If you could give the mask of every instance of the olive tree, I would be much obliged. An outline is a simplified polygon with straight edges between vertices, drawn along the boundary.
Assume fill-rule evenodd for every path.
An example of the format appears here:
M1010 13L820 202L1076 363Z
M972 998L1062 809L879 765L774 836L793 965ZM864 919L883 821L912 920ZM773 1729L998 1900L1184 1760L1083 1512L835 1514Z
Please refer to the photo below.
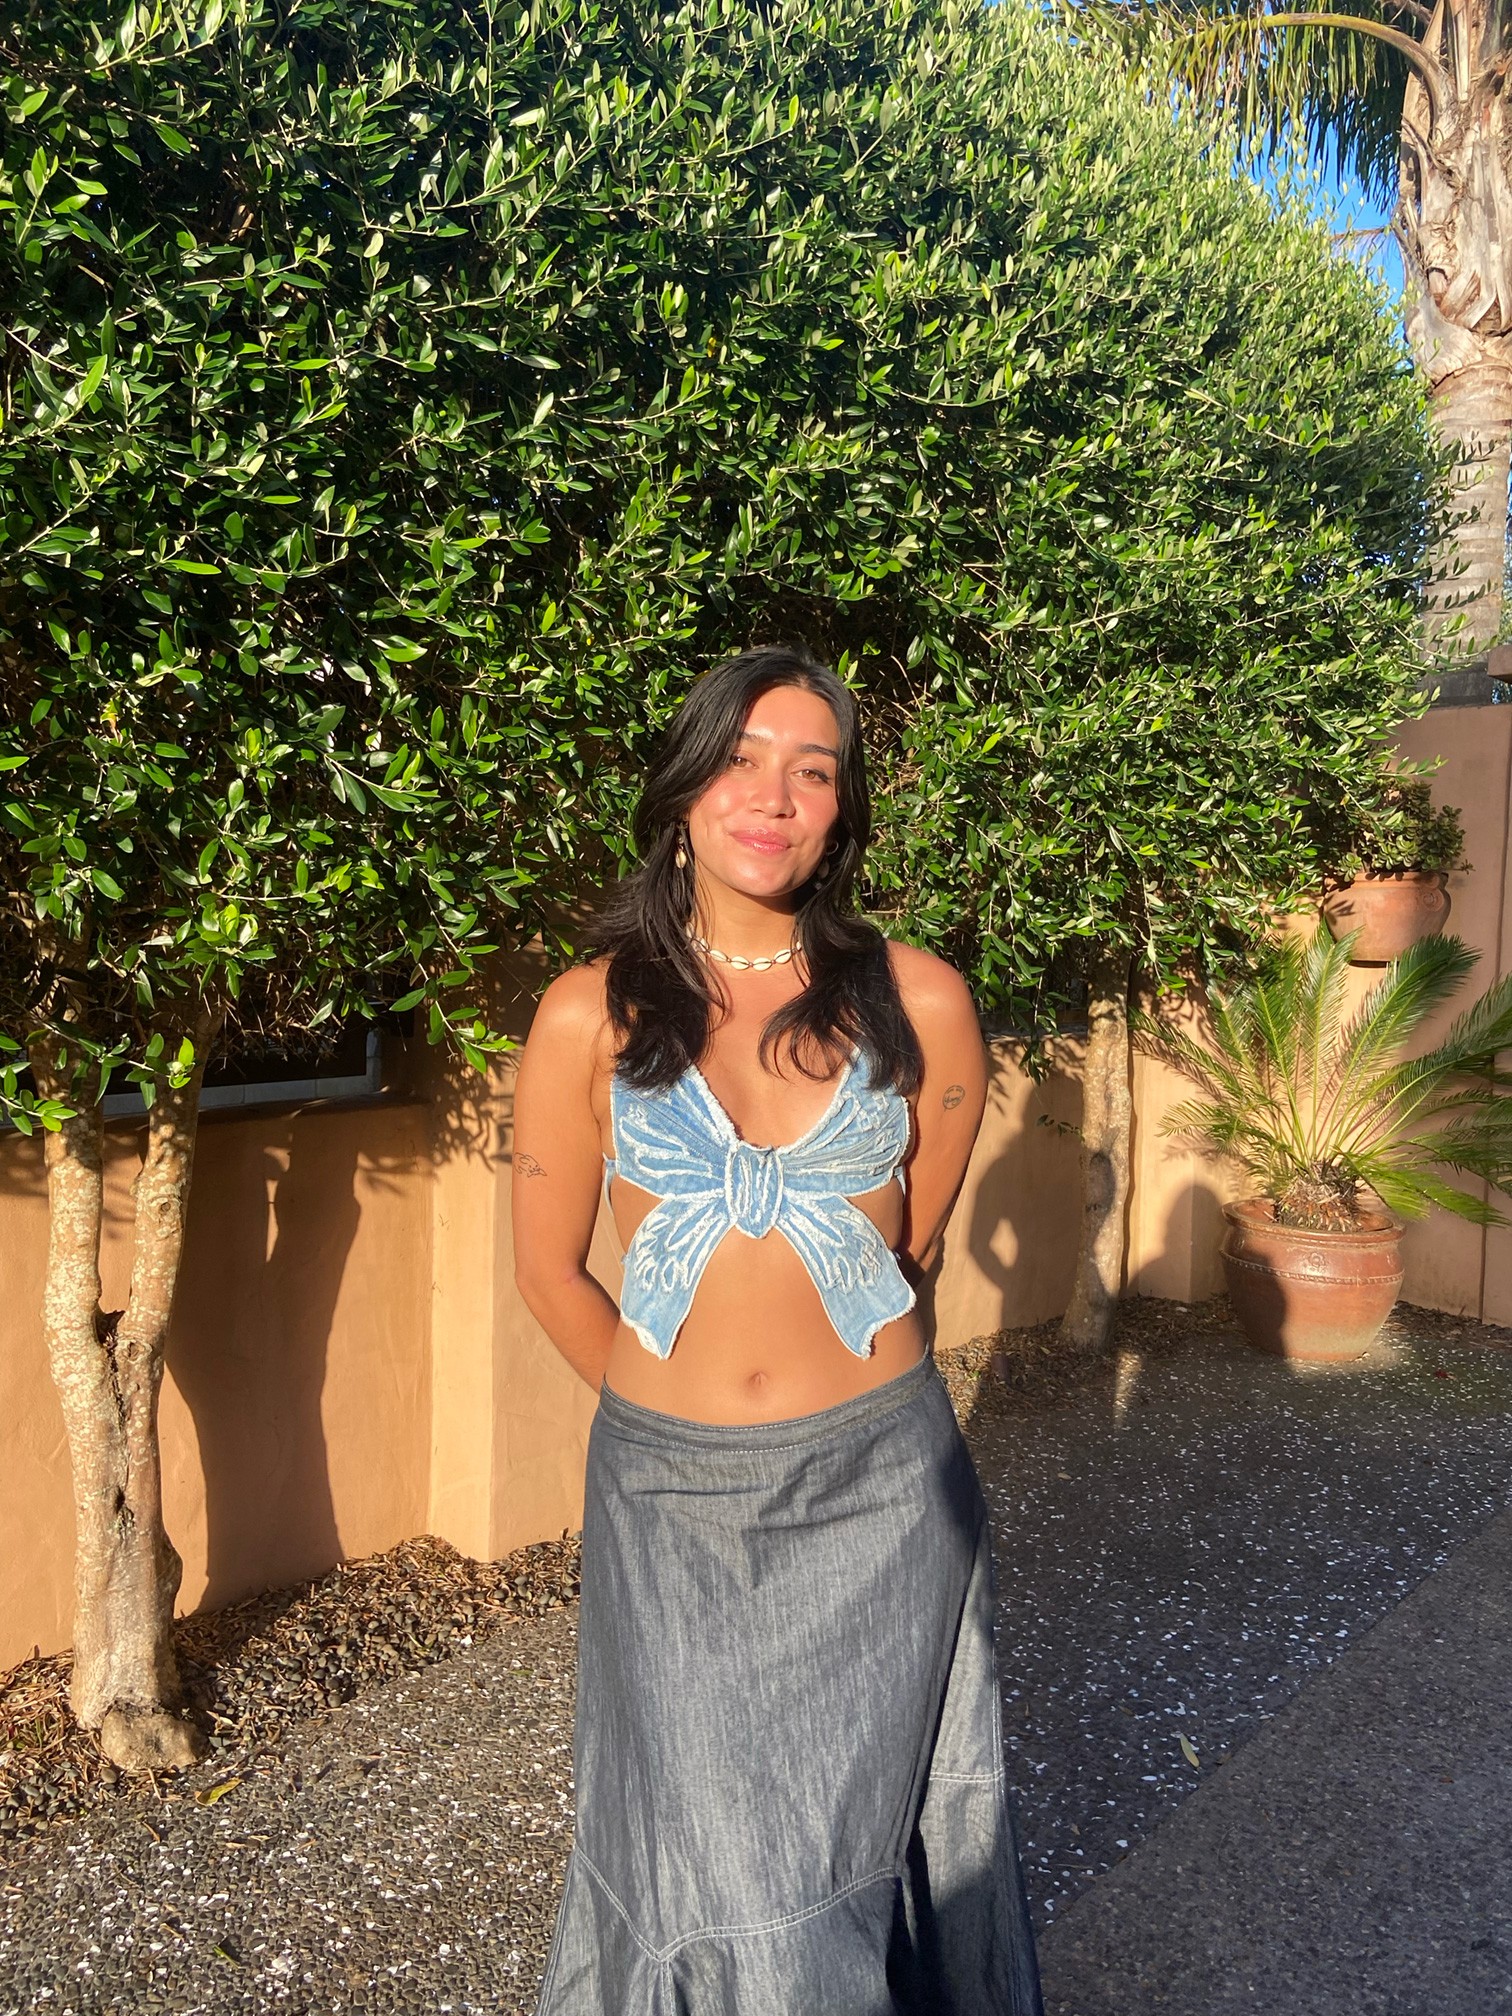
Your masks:
M865 691L882 818L869 899L891 925L960 961L986 1009L1044 1035L1085 1000L1116 1023L1127 981L1233 955L1264 906L1384 803L1379 738L1408 704L1409 596L1430 471L1414 387L1361 280L1318 261L1310 228L1238 188L1208 134L1171 132L1107 63L1068 53L1044 18L1011 5L595 0L141 0L107 26L86 0L23 0L0 27L0 268L4 417L0 441L0 1031L27 1049L48 1159L52 1228L45 1324L72 1450L79 1537L74 1708L124 1763L175 1760L194 1747L177 1705L169 1628L179 1565L161 1524L154 1418L190 1183L198 1080L217 1047L290 1038L390 1004L483 1065L496 1045L478 975L494 947L544 934L625 860L628 806L646 745L703 665L754 638L804 638ZM100 1309L101 1087L112 1070L147 1097L127 1309ZM1118 1196L1098 1207L1088 1277L1106 1283ZM1097 1179L1105 1069L1093 1044L1088 1138Z

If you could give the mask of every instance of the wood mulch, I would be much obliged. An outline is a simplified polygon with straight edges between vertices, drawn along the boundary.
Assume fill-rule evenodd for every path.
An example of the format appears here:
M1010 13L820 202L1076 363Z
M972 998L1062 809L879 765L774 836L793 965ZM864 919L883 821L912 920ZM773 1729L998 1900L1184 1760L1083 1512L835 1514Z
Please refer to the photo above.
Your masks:
M379 1555L340 1565L320 1579L177 1621L174 1636L188 1711L209 1738L209 1757L234 1766L270 1746L293 1724L327 1712L375 1684L427 1667L490 1635L514 1618L537 1616L575 1600L579 1585L580 1543L574 1535L528 1547L496 1562L473 1562L439 1539L424 1535ZM0 1856L6 1847L114 1792L121 1780L68 1708L71 1654L29 1658L0 1676Z

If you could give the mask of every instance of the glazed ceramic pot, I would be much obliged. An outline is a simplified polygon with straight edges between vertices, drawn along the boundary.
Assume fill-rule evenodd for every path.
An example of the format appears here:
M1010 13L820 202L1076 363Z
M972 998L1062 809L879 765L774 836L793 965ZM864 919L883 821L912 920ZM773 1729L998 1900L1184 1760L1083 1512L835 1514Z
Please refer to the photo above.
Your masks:
M1277 1223L1269 1201L1248 1201L1224 1206L1228 1228L1221 1247L1230 1299L1249 1342L1257 1348L1293 1360L1320 1363L1348 1360L1363 1353L1378 1335L1398 1297L1403 1274L1399 1250L1403 1225L1382 1211L1369 1215L1359 1227L1348 1231L1311 1231Z
M1388 963L1422 938L1444 930L1452 904L1444 871L1405 871L1387 875L1363 875L1324 896L1321 908L1326 926L1336 940L1355 930L1359 933L1352 954L1352 964Z

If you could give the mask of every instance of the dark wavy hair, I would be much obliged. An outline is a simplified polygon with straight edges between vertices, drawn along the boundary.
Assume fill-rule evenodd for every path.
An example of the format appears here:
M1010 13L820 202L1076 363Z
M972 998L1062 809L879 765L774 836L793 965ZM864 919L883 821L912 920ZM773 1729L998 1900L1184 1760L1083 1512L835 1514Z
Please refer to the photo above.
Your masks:
M812 878L799 892L795 926L809 977L804 990L767 1020L760 1045L764 1065L787 1059L807 1078L832 1077L854 1049L865 1056L873 1082L911 1095L922 1077L921 1047L901 1001L882 934L854 911L853 893L871 829L870 798L855 700L834 673L799 649L769 645L740 653L698 678L672 722L648 774L634 817L633 836L642 866L618 887L596 935L595 952L607 959L607 1005L619 1046L617 1069L641 1090L665 1088L704 1056L718 1006L706 969L688 940L695 895L694 864L676 865L680 829L690 808L729 764L754 703L773 687L793 686L820 696L832 709L839 729L838 814L826 876Z

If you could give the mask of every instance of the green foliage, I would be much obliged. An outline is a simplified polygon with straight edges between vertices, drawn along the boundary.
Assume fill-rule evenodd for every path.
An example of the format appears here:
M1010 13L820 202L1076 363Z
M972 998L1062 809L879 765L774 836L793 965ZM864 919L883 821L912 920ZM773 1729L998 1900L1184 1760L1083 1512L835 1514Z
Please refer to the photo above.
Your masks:
M1315 877L1384 805L1383 735L1413 706L1412 593L1432 466L1415 390L1377 301L1313 226L1237 181L1216 134L1147 109L1111 59L1072 52L1034 11L903 0L622 0L284 0L129 5L110 27L86 0L25 0L0 30L0 287L5 323L0 595L0 1025L24 1038L59 973L85 973L93 1043L153 1079L202 1001L273 1035L397 1000L479 1059L491 1041L474 979L491 946L546 931L624 859L628 807L647 744L701 667L750 640L801 636L837 660L867 695L882 815L871 898L896 928L962 962L988 1009L1044 1030L1073 996L1087 948L1113 940L1159 976L1232 958L1269 902Z
M21 1132L31 1136L38 1125L55 1132L72 1110L57 1100L40 1098L22 1081L27 1061L22 1045L0 1032L0 1119L8 1121Z
M1307 944L1293 938L1277 951L1259 977L1213 1000L1211 1042L1198 1041L1177 1023L1147 1015L1140 1020L1140 1041L1196 1081L1204 1094L1168 1115L1166 1130L1237 1162L1283 1222L1339 1230L1358 1215L1361 1189L1371 1189L1390 1209L1414 1219L1439 1205L1474 1223L1506 1223L1502 1212L1444 1180L1445 1167L1506 1190L1512 1186L1512 1098L1499 1088L1512 1084L1512 1074L1497 1068L1497 1054L1512 1045L1512 976L1504 976L1456 1020L1444 1040L1418 1057L1403 1059L1403 1049L1428 1016L1458 990L1478 957L1456 937L1430 935L1391 965L1351 1016L1345 1013L1352 936L1337 942L1321 931Z
M1457 807L1434 807L1430 784L1423 778L1407 777L1390 788L1380 831L1359 850L1346 853L1334 866L1334 878L1344 883L1361 874L1392 874L1400 872L1464 872L1472 866L1464 857L1465 835Z

